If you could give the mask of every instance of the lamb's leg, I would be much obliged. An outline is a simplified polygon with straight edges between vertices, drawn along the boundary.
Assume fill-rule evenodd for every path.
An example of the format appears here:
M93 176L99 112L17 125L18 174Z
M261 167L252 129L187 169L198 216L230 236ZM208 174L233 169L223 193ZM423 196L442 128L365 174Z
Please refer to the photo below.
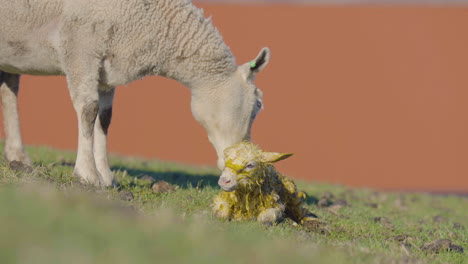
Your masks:
M261 212L260 213L257 218L257 221L264 224L271 224L279 222L283 218L284 210L284 205L278 203L276 207L266 209Z
M0 86L2 106L3 116L3 121L6 140L5 141L4 156L9 161L18 161L31 166L31 162L28 156L24 151L21 135L18 111L18 101L17 97L19 90L19 75L0 72Z
M99 187L101 181L101 177L96 167L93 151L93 135L95 122L99 109L99 98L97 85L91 80L83 80L73 77L67 76L69 89L74 108L77 114L79 132L78 135L78 146L77 157L74 171L74 175L80 178L86 182Z
M216 217L223 219L229 219L231 215L230 207L229 202L222 194L215 197L213 204L213 212L215 213Z
M114 94L114 88L103 88L99 92L99 107L98 118L96 118L94 129L94 155L96 166L99 172L103 179L103 186L110 186L116 184L114 176L112 172L109 167L108 159L107 154L107 134L109 126L111 121L112 115L112 106Z

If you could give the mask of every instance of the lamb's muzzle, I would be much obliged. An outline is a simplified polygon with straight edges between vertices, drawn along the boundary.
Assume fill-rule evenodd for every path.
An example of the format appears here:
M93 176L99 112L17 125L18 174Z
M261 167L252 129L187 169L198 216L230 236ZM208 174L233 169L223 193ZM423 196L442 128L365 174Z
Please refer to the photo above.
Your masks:
M231 168L227 167L223 170L223 171L219 179L218 183L221 188L225 191L229 192L233 191L237 188L238 182L237 184L236 174Z

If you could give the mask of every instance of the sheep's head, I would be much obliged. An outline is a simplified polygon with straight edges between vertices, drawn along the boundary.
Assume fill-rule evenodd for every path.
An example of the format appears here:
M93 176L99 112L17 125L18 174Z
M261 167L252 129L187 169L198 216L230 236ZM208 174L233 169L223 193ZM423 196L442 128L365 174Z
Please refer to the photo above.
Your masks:
M265 152L250 142L244 141L225 149L224 153L225 163L225 167L218 182L221 188L226 191L234 191L239 185L246 186L256 182L267 174L272 163L285 159L291 156L293 154L288 154L272 152Z

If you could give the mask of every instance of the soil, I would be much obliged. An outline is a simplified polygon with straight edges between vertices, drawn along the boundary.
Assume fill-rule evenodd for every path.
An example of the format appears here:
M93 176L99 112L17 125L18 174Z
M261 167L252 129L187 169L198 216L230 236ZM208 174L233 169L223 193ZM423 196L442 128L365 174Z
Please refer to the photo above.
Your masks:
M448 221L447 217L439 215L437 215L433 217L433 221L436 223L444 223Z
M9 167L13 170L17 172L21 172L30 173L33 171L33 168L27 165L22 163L23 162L16 161L12 161L9 163Z
M131 193L133 192L127 191L121 191L119 194L119 198L124 201L132 201L134 198L133 194Z
M452 244L452 241L448 239L440 239L435 241L429 242L423 245L422 249L427 252L430 253L438 253L442 251L451 251L461 253L465 252L464 251L463 247L456 245Z
M143 176L139 178L139 180L151 185L152 184L156 181L154 178L149 175L143 175Z
M304 221L303 226L307 231L317 233L323 234L327 234L331 232L325 222L321 221L318 219L311 218L311 219Z
M382 224L384 226L389 229L393 231L395 230L395 226L393 224L388 218L384 217L375 217L374 220L374 222Z
M152 191L156 193L164 193L173 191L176 189L175 186L165 181L158 181L152 185Z

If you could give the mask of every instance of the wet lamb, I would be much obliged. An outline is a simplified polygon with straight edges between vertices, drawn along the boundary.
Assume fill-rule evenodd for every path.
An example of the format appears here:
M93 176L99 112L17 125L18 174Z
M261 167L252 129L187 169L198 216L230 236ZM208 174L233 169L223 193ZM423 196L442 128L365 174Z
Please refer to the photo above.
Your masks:
M296 222L302 224L307 221L313 221L317 218L303 206L302 200L305 196L304 192L299 192L294 182L277 171L274 167L272 163L285 159L293 154L287 154L263 151L252 143L244 141L226 149L224 153L225 155L225 167L218 183L224 191L214 198L213 209L216 216L223 219L236 220L256 220L262 223L275 223L280 221L284 218L289 218Z

